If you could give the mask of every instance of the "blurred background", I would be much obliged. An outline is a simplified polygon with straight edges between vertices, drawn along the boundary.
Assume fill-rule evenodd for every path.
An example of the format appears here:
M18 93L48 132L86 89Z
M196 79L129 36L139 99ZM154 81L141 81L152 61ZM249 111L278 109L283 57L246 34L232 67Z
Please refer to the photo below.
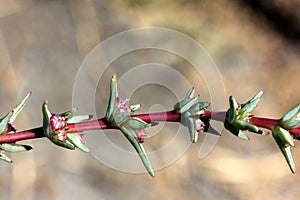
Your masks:
M299 88L300 7L300 2L296 0L285 1L281 0L255 0L251 1L233 0L224 1L190 0L169 1L123 0L100 1L94 0L0 0L0 69L1 77L0 88L1 116L9 112L28 91L34 91L31 99L16 121L16 126L20 130L41 126L41 104L46 98L50 103L50 107L53 112L61 112L72 107L72 91L76 74L83 60L96 45L113 35L129 29L154 26L173 29L189 36L203 46L218 66L224 82L226 98L233 94L239 102L244 102L261 89L265 92L261 102L254 114L258 116L279 118L300 101ZM215 148L205 159L198 159L199 144L193 145L173 164L156 172L156 178L151 178L146 174L135 174L125 173L109 168L92 157L77 150L73 152L57 147L44 138L22 142L33 146L35 150L25 153L10 154L15 163L11 164L0 162L1 186L0 199L129 199L294 199L300 196L299 184L300 176L298 172L293 176L271 136L261 136L249 134L251 141L243 141L224 130ZM125 59L116 60L105 72L98 85L96 106L99 117L104 115L108 98L109 79L114 72L122 74L131 69L136 58L142 63L151 60L157 56L160 52L143 51L131 54ZM160 104L170 110L177 99L167 89L154 85L148 85L136 91L132 98L132 102L144 104L143 111L148 111L152 104ZM165 62L185 76L193 84L203 100L209 100L209 94L203 80L197 78L191 67L182 59L170 57ZM145 149L156 149L173 138L172 131L179 127L175 125L167 125L156 136L146 141ZM296 143L296 147L292 149L296 165L296 171L300 171L300 148ZM118 144L117 135L109 131L104 133Z

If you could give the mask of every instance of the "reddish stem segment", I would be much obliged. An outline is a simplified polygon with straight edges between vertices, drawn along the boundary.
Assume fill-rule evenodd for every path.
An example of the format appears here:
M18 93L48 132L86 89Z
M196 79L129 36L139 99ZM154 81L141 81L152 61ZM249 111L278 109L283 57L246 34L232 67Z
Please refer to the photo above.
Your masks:
M6 134L0 135L0 143L12 143L18 141L38 138L45 137L43 133L43 127L35 128L14 133L15 134ZM84 122L73 124L68 124L68 132L80 132L89 130L112 129L117 129L117 127L111 125L107 122L105 118L101 118L101 119ZM146 122L160 121L173 122L181 122L181 114L179 114L174 111L168 111L166 112L160 112L156 113L144 114L133 115L132 117L136 117L141 119ZM256 117L252 116L249 120L251 123L259 127L266 128L271 130L273 127L279 123L279 119L272 119ZM222 122L225 122L226 112L216 112L206 111L201 117L202 120L210 120L210 119ZM298 134L300 135L300 128L295 128L290 130L290 133L295 135Z
M271 130L277 125L281 122L280 121L279 119L273 119L257 117L251 117L249 120L250 122L256 126L263 128L265 128Z

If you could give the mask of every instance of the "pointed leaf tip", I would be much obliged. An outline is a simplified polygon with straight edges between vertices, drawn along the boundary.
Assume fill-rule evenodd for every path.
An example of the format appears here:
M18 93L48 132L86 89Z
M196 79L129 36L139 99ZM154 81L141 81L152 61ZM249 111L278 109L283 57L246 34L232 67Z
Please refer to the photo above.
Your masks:
M112 81L116 81L117 80L117 76L115 72L112 77Z
M28 101L32 93L31 90L22 100L13 110L14 114L12 116L11 115L10 122L14 122L16 118L22 110L23 109L25 105Z
M153 177L155 176L155 174L150 162L150 161L142 144L139 143L135 136L134 130L132 128L124 126L121 126L120 129L124 135L128 140L134 148L140 157L144 166L150 175Z
M284 141L283 142L280 136L279 136L277 131L273 129L272 134L272 135L281 151L284 156L287 163L288 163L289 167L293 174L294 172L295 174L295 166L291 152L290 147L289 145L286 145Z
M10 158L4 154L2 153L0 153L0 160L2 160L10 163L14 162L10 159L12 158Z
M110 123L111 120L116 103L116 98L118 97L117 84L117 78L115 73L112 77L110 85L110 93L108 105L106 112L106 117L107 121L109 121Z
M83 140L79 134L75 133L69 133L68 132L67 137L73 145L74 145L81 150L88 153L89 152L91 151L83 144Z

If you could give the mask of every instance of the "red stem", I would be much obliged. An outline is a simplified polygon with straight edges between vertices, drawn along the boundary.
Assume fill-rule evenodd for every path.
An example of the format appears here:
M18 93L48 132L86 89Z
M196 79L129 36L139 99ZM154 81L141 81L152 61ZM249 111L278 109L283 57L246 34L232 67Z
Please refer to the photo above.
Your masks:
M250 122L256 126L263 128L265 128L271 130L277 125L281 122L280 121L279 119L273 119L257 117L252 116L249 120Z
M43 127L35 128L14 133L15 134L6 134L0 135L0 143L10 143L18 141L38 138L45 137L43 133ZM101 119L84 122L73 124L68 124L68 132L78 132L90 130L109 129L117 129L117 127L111 125L107 122L105 118L101 118ZM133 115L132 117L136 117L141 119L146 122L160 121L173 122L181 122L181 114L179 114L174 111L168 111L166 112L160 112L156 113L144 114ZM252 116L249 120L251 123L259 127L266 128L271 130L273 127L279 123L279 119L272 119L256 117ZM205 114L201 116L201 120L210 120L210 119L222 122L225 120L226 112L217 112L205 111ZM295 128L290 130L290 134L300 134L300 128Z

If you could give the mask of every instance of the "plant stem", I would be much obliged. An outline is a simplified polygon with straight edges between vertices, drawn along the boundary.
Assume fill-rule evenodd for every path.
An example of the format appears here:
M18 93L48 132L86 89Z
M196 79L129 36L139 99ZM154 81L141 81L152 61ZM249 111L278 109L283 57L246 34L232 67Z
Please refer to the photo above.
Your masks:
M11 134L6 134L0 135L0 143L13 143L13 142L25 140L45 137L43 131L42 127L21 131ZM91 130L110 129L119 129L115 126L112 126L107 122L105 118L100 118L100 119L83 122L71 124L68 124L68 132L79 132ZM131 116L136 117L141 119L146 122L160 121L173 122L181 122L181 114L177 113L173 110L172 111L152 113L146 114L139 114ZM256 117L252 116L249 120L251 123L259 127L266 128L271 130L273 127L279 123L279 119L272 119ZM201 120L210 120L210 119L222 122L225 122L226 112L217 112L205 111L205 113L201 116ZM300 134L300 128L295 128L290 130L290 134Z
M281 122L280 121L279 119L273 119L257 117L251 116L253 117L250 117L249 121L253 124L259 127L264 128L271 130L277 125Z

